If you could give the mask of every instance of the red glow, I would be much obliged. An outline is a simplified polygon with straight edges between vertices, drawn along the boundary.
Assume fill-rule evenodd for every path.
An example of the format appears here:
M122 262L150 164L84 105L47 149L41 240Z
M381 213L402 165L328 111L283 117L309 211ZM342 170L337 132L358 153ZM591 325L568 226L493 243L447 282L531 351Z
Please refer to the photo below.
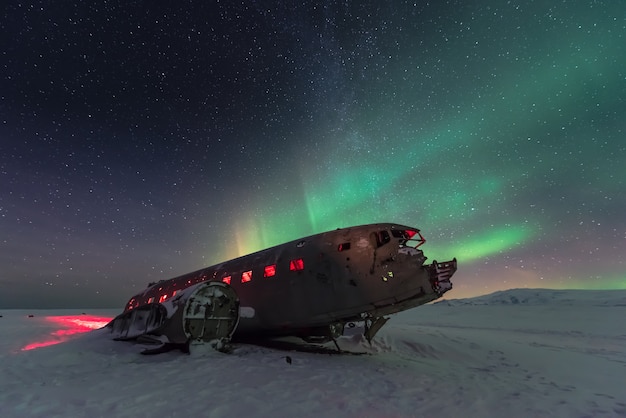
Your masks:
M426 242L425 238L422 236L419 230L415 231L411 230L407 230L405 231L408 236L409 236L409 240L413 242L413 243L417 242L415 245L411 244L414 248L418 248Z
M230 285L231 281L231 276L227 276L223 278L222 281L223 282Z
M44 347L58 344L62 342L63 341L55 340L47 340L49 341L31 343L21 348L22 351L26 351Z
M252 271L247 271L242 273L242 277L241 281L242 283L249 282L252 280Z
M275 276L276 272L276 266L274 263L273 265L269 265L265 267L264 272L264 277L270 277Z
M42 341L38 341L27 345L21 348L22 351L25 351L57 344L70 340L70 336L101 328L111 321L112 318L89 315L75 315L73 316L48 316L44 317L45 321L57 324L60 329L51 332L48 339Z
M300 258L300 259L291 260L290 263L290 270L292 271L296 271L303 270L304 268L304 264L303 259Z
M137 301L135 298L132 298L128 303L126 309L124 310L130 310L138 306L138 302Z
M162 295L161 295L159 299L159 303L161 303L167 299L168 297L168 295L166 294Z

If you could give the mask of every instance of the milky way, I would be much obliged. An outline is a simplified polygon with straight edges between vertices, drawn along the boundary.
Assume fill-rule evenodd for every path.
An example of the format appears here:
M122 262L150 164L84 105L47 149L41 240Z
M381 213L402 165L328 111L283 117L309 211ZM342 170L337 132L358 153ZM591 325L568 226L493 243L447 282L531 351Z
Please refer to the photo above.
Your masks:
M421 228L428 241L423 251L432 259L459 258L453 298L513 287L585 288L626 288L626 192L626 12L621 1L569 2L494 2L325 2L302 4L267 2L125 2L6 2L2 7L0 53L0 307L119 306L150 281L167 278L306 235L363 223L394 222Z

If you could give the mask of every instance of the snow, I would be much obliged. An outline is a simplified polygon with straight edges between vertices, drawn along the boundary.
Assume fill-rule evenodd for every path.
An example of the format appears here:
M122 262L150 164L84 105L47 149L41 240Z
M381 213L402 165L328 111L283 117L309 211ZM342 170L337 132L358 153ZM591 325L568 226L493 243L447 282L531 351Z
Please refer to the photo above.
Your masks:
M256 314L255 308L251 307L241 306L239 309L239 314L240 318L254 318Z
M294 351L237 343L233 353L225 354L195 346L189 355L175 351L149 357L138 354L144 346L110 340L106 329L74 334L75 328L90 329L117 315L120 310L90 311L84 315L79 311L0 311L0 374L0 417L190 417L274 416L393 417L626 417L626 291L565 291L517 289L471 299L446 301L409 310L391 317L369 346L354 328L338 342L343 349L367 354L359 355ZM27 350L21 348L48 340L60 343Z

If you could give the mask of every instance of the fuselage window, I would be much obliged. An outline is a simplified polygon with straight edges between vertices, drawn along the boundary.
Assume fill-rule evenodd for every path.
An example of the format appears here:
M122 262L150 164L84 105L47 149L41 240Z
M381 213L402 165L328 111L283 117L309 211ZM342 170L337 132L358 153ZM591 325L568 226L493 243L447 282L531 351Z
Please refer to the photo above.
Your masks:
M147 302L149 304L153 303L155 298L154 297L150 297Z
M265 266L264 271L264 277L270 277L275 276L276 272L276 265L275 264L271 265Z
M304 264L303 259L300 258L300 259L291 260L290 263L290 270L293 271L299 271L304 269Z
M231 281L231 276L227 276L223 278L222 277L222 282L223 282L230 285Z
M130 310L134 308L138 305L138 303L135 298L133 298L128 302L127 309L128 310Z
M339 252L346 251L350 249L350 242L346 242L338 245L338 250Z
M241 282L243 283L250 282L252 279L252 271L250 270L251 271L246 271L242 273L242 275Z

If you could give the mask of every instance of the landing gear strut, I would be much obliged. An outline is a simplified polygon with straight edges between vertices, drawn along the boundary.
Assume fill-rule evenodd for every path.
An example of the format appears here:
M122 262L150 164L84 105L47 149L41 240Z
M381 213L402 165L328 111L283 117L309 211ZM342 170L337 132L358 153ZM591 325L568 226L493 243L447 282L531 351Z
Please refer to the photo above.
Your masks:
M385 325L389 318L381 317L370 319L365 319L365 327L364 336L371 345L371 341L379 330Z

